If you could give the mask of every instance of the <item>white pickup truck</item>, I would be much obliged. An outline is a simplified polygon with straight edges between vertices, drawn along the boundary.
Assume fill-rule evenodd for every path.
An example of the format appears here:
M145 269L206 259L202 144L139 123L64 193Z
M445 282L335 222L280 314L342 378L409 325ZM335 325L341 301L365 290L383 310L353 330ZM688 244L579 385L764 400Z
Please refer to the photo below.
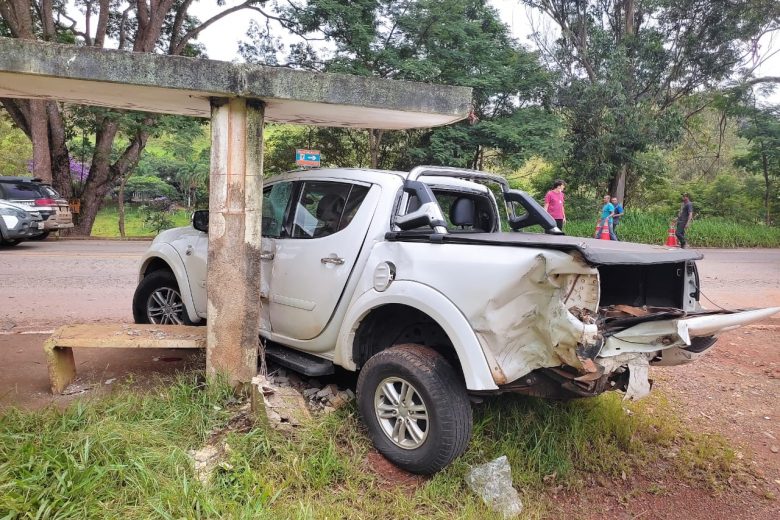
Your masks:
M418 167L408 173L355 169L325 169L287 173L266 181L263 198L261 289L257 304L261 306L261 335L267 342L266 356L312 377L332 373L335 365L359 373L357 395L359 410L377 449L397 465L412 472L431 473L442 469L466 449L472 430L470 396L510 392L560 399L594 396L608 390L621 390L632 399L649 393L648 368L652 365L675 365L693 361L714 344L717 333L768 317L780 308L736 312L703 310L699 304L699 280L695 263L702 255L690 250L562 236L549 215L527 194L510 189L505 179L481 172L441 167ZM208 213L200 210L193 215L193 226L165 231L156 238L142 260L132 311L138 323L202 323L207 317L206 273ZM522 229L535 225L547 232L527 232Z

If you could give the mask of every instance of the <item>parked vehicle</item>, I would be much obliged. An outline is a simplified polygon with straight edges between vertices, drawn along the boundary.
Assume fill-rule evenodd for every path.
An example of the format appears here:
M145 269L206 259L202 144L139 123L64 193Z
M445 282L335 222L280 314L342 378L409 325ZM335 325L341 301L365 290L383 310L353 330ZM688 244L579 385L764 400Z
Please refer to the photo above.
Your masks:
M30 212L39 212L44 221L44 228L30 239L37 240L45 239L53 231L74 227L72 215L68 202L64 199L50 186L41 182L40 179L29 177L0 177L0 197L24 207Z
M45 227L40 213L33 211L28 211L25 207L14 204L4 200L0 200L0 246L13 246L24 240L36 235Z
M397 465L412 472L431 473L442 469L466 449L472 430L471 396L511 392L557 399L594 396L608 390L623 390L629 398L639 398L651 391L647 373L651 365L676 365L694 361L715 343L718 332L765 318L780 308L740 312L703 310L699 304L698 251L562 236L554 221L529 195L511 189L504 178L475 171L423 166L406 173L355 169L325 169L290 173L268 180L262 193L261 336L267 340L266 356L313 377L332 372L335 366L358 372L357 405L377 449ZM207 317L206 275L208 216L204 210L193 215L193 226L164 231L155 239L142 260L132 311L138 323L198 323ZM546 233L522 231L536 224Z

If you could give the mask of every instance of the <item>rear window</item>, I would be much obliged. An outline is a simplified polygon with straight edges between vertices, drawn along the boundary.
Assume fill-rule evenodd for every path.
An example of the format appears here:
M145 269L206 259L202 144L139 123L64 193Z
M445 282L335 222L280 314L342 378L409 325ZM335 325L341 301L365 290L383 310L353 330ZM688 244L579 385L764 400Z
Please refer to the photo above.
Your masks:
M43 196L41 190L42 187L31 182L2 182L0 185L0 189L3 193L5 199L14 200L28 200L40 198Z
M45 185L41 185L40 188L41 192L46 196L52 198L61 198L61 195L55 190L50 186Z

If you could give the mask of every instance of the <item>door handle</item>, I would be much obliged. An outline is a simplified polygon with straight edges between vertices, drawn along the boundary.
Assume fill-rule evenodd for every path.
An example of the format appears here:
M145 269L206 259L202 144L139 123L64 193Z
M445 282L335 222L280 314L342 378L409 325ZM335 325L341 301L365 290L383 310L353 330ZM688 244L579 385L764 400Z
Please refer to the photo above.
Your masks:
M275 256L275 253L273 252L266 252L260 254L260 259L263 260L273 260Z
M344 259L334 255L327 257L321 258L321 263L324 264L330 264L341 265L345 263Z

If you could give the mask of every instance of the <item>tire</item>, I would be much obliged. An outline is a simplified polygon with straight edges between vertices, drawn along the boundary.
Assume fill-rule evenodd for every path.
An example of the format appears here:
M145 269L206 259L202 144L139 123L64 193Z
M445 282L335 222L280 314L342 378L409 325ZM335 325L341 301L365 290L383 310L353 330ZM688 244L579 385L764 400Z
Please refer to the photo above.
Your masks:
M444 357L432 349L416 344L403 344L381 351L369 359L360 372L357 387L357 400L360 413L377 450L397 466L413 473L430 474L440 471L464 452L471 437L472 427L472 412L469 399L462 379ZM410 399L414 409L407 408Z
M192 324L187 314L175 276L172 272L165 270L158 270L148 274L141 281L136 289L133 300L133 312L135 323L142 324L163 324L188 325Z
M19 239L5 239L1 237L0 238L0 246L9 246L7 247L15 246L21 242L23 240Z
M40 241L45 240L50 235L50 231L45 231L42 233L29 238L29 240Z

